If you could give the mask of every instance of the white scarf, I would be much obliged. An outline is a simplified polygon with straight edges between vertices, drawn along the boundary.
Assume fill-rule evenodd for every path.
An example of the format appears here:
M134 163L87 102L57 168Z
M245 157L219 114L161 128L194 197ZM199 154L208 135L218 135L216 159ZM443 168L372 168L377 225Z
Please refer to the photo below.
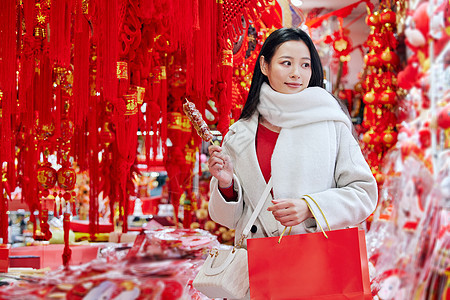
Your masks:
M321 159L330 157L330 147L322 147L322 145L336 142L327 140L326 121L333 121L344 122L351 132L352 128L351 120L344 113L334 97L321 87L310 87L296 94L284 94L274 91L267 83L263 83L260 94L260 103L257 110L267 121L282 128L273 152L271 164L275 198L299 198L304 191L300 190L298 179L299 169L314 177L314 170L304 170L305 166L304 161L317 159L320 168Z

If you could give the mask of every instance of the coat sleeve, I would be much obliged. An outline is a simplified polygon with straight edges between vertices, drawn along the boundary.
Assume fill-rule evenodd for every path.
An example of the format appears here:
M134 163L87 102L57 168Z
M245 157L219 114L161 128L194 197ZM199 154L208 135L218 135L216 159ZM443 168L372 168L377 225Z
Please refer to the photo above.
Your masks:
M234 188L237 192L238 196L236 202L227 202L224 198L220 192L218 188L218 180L213 176L210 183L210 189L211 193L208 207L209 213L212 220L230 229L235 229L239 220L243 213L243 205L242 189L239 181L235 174L233 176Z
M213 176L210 182L210 198L208 206L209 213L212 220L230 229L236 229L238 222L243 214L244 208L243 192L242 187L238 178L235 174L233 174L234 190L238 192L237 201L233 202L227 202L219 191L218 184L218 180ZM234 133L231 126L229 131L225 137L222 146L225 154L229 155L230 153L227 142ZM236 163L232 156L231 158L234 164Z
M308 195L312 198L306 197L302 197L307 201L316 217L315 222L310 222L313 220L307 220L304 224L307 231L315 231L319 230L314 223L319 222L322 227L327 231L327 221L331 229L339 229L357 225L364 221L375 209L378 198L377 183L362 153L359 145L347 127L338 122L336 126L337 134L337 152L334 177L337 187Z

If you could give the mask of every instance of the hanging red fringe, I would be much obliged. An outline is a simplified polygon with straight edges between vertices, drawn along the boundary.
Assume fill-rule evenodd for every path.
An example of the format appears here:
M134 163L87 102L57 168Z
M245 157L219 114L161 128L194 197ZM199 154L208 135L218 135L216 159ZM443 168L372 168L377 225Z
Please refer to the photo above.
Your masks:
M1 122L0 143L3 154L2 153L0 164L4 161L8 162L10 164L9 168L14 168L14 162L13 160L14 152L12 152L13 136L13 129L11 124L13 108L16 104L15 88L16 70L16 0L3 0L0 5L0 32L2 33L0 47L0 100L2 111L0 122Z
M64 248L62 256L63 266L66 268L68 268L71 257L72 251L69 246L69 242L70 222L70 213L64 213L63 221L64 237Z
M40 61L39 73L36 73L37 79L35 82L34 90L36 111L38 112L39 124L41 126L49 126L53 123L52 114L52 108L54 107L52 85L53 84L52 77L52 70L49 59L48 55L43 51L39 57Z
M50 24L50 30L49 34L50 40L50 59L52 63L56 63L58 66L67 67L70 65L71 44L70 37L71 15L71 0L58 0L56 1L52 1L51 5Z
M166 66L161 66L161 89L159 101L160 102L161 114L162 125L160 128L161 134L161 138L163 157L166 158L167 154L167 143L166 145L167 137L167 128L168 127L163 124L167 124L167 102L168 92L167 79Z
M98 118L88 118L88 125L89 135L88 139L90 180L89 183L89 232L92 240L94 240L96 234L99 230L99 205L98 200L99 178L99 167L98 154L99 150L98 143L98 129L99 125ZM91 114L94 116L97 116L97 102L99 98L98 96L91 96L89 105Z
M89 112L89 96L90 92L89 79L89 55L90 51L89 36L89 27L88 22L81 11L77 10L77 16L80 20L80 30L75 32L74 55L74 102L75 102L73 107L74 111L74 123L76 127L80 127L81 125L86 119Z
M44 240L48 241L49 240L51 239L52 235L51 230L50 232L50 227L48 223L48 210L46 209L42 209L41 212L41 217L40 224L41 232L43 235Z
M99 62L99 66L101 81L101 85L105 99L110 102L116 105L118 101L117 96L117 85L118 83L116 73L118 54L118 11L119 9L118 0L99 0L98 18L100 22L101 31L99 39L100 56Z
M0 197L0 238L2 239L1 243L8 243L8 216L7 212L8 210L8 206L7 199L4 193L2 193ZM6 183L2 180L0 184L0 187L2 191L3 191L5 184ZM3 172L0 172L0 175L3 175ZM2 158L0 153L0 159Z

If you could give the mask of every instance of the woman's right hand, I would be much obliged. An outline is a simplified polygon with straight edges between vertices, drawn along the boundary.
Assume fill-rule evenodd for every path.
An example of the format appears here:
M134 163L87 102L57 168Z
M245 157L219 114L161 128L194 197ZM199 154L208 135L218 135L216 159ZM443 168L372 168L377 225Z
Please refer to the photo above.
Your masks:
M223 154L221 146L215 145L211 145L208 149L210 156L208 163L209 170L212 176L213 176L217 179L219 183L219 187L223 188L227 188L232 184L233 176L233 165L231 159L228 155Z

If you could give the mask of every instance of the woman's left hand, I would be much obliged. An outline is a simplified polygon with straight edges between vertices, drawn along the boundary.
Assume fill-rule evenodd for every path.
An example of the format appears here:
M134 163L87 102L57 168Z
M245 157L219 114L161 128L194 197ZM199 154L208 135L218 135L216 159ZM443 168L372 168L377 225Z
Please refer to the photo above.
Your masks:
M272 200L273 205L268 208L268 211L271 211L276 220L280 222L284 226L290 227L297 225L301 223L308 218L312 217L312 213L310 211L304 200L300 199L276 199Z

